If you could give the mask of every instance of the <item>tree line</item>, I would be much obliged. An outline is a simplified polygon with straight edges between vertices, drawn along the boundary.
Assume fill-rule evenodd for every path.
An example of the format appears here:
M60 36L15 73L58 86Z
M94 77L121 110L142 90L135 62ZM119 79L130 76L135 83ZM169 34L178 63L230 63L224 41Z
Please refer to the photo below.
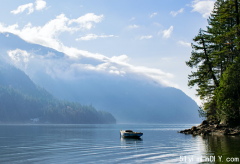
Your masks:
M240 7L239 0L217 0L214 5L214 8L208 20L208 25L206 30L200 29L198 35L193 38L194 44L192 44L192 52L189 61L186 61L186 65L193 68L197 71L192 71L190 75L188 75L188 86L192 87L197 85L197 94L203 102L203 103L199 110L200 116L205 117L209 120L221 122L221 121L232 125L240 125L240 59L239 55L240 49L240 30L239 19L240 15L239 13Z
M116 121L112 114L104 111L98 111L91 105L83 105L79 103L75 102L71 102L64 100L60 100L56 98L49 93L45 89L35 85L27 75L22 71L10 65L0 61L0 123L46 123L69 124L97 124L101 123L108 124L115 124Z

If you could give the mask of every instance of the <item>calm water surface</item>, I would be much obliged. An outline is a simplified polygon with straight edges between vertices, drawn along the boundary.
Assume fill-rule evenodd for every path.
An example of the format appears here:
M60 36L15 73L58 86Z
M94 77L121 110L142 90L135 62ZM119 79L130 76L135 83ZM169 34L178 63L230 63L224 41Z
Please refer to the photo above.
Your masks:
M240 140L239 136L234 137L224 136L209 136L205 137L180 134L177 131L191 127L193 125L138 125L119 124L115 125L0 125L0 163L8 163L13 164L22 163L26 164L31 163L49 164L54 163L130 163L228 163L229 160L234 163L240 163L236 160L240 158ZM126 139L120 138L119 131L122 129L130 129L144 133L142 139ZM221 162L218 160L222 155Z

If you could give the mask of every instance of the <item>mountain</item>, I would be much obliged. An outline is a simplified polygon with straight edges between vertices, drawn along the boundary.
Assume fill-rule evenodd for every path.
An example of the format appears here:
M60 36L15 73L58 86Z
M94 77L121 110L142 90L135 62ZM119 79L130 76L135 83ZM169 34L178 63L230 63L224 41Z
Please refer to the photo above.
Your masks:
M198 116L198 107L195 101L194 101L179 89L168 87L164 87L152 80L141 78L132 74L126 74L125 76L121 76L114 74L107 74L100 71L85 71L84 69L76 68L76 64L69 64L72 60L76 60L80 64L90 64L94 66L99 66L99 61L95 61L83 57L80 59L72 59L66 58L65 54L49 48L38 45L25 42L17 36L10 34L6 38L6 34L0 34L0 43L2 46L0 50L3 59L14 64L20 69L24 71L35 83L44 88L56 97L62 99L79 102L86 105L93 104L97 109L111 112L117 120L118 123L198 123L202 120ZM18 54L18 56L10 56L9 51L18 49L29 52L29 56L34 56L26 61L23 55Z
M199 108L195 102L180 90L173 88L160 87L156 85L134 79L125 79L120 77L108 78L103 76L100 78L84 79L76 81L63 81L40 76L39 78L34 79L40 84L44 86L52 93L62 99L66 99L81 102L85 104L94 104L98 109L110 112L114 115L119 123L197 123L201 121L198 115L198 110ZM48 83L40 79L49 79Z
M10 65L0 61L0 123L29 123L33 122L44 123L66 123L70 124L81 123L116 123L115 119L110 113L103 111L97 111L91 104L90 106L82 105L79 103L60 100L56 98L51 94L44 89L40 87L35 85L27 75L22 71Z

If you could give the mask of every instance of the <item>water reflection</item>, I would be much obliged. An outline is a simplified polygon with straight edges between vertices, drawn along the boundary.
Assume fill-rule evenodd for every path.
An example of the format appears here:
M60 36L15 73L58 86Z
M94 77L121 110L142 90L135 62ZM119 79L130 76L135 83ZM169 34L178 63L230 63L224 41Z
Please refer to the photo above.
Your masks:
M208 136L203 136L203 141L205 142L206 148L206 153L205 155L208 159L210 157L215 158L215 163L223 163L221 164L228 163L240 163L240 136L235 136L217 135L212 135Z
M122 138L120 139L121 143L121 148L136 148L136 149L140 147L140 145L141 147L143 143L143 139L139 138Z
M240 155L240 136L230 137L232 136L196 136L180 134L176 132L182 129L190 128L183 125L182 127L178 125L174 126L169 126L168 130L160 130L166 129L166 125L80 125L18 125L2 125L0 128L0 163L56 163L60 164L64 163L174 163L202 163L197 160L206 157L215 156L216 163L227 163L227 157L234 157L233 160ZM119 129L126 129L130 127L133 129L144 132L144 139L119 138ZM222 156L222 162L219 162L218 156ZM235 163L240 163L236 161Z

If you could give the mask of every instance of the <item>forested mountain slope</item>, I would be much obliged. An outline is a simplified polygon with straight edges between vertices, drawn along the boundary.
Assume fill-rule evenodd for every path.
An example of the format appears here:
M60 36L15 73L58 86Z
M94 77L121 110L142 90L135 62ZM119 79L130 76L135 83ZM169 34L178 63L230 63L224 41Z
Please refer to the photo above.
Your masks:
M106 74L99 71L86 71L83 69L75 69L76 64L71 64L72 60L76 60L79 65L89 65L96 66L100 65L99 61L84 57L71 59L62 53L50 48L26 42L17 36L9 33L7 38L5 34L0 34L0 51L2 54L2 58L15 64L18 68L22 70L37 84L45 89L59 99L66 99L64 100L79 102L86 105L92 104L99 110L103 110L112 113L119 123L200 123L201 121L198 115L198 110L199 108L195 101L193 100L180 90L175 88L161 86L160 84L138 76L133 74L126 74L125 76L121 76L113 74ZM24 62L24 58L23 54L19 54L19 62L9 57L9 51L13 50L23 50L29 53L28 62Z
M44 123L95 123L116 123L115 119L110 113L102 111L97 111L91 104L90 106L82 105L79 103L60 100L56 98L51 94L44 89L35 85L27 75L22 71L12 66L0 61L0 119L1 123L29 123L33 122Z

